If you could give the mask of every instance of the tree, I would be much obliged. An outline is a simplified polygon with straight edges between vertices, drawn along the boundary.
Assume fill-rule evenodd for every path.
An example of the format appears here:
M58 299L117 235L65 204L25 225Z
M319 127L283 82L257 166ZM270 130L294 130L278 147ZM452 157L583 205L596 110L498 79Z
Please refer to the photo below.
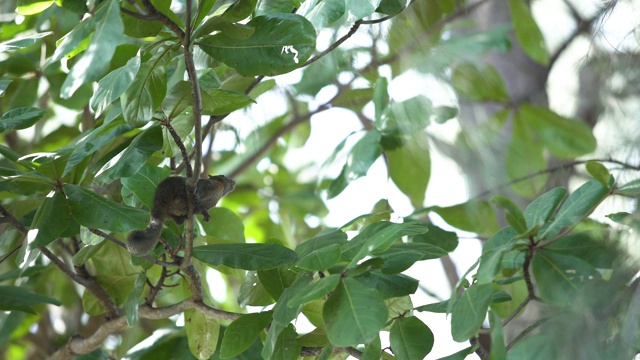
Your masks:
M605 123L603 96L636 99L632 80L608 86L592 83L599 60L615 58L602 51L584 66L581 92L594 100L579 109L587 122L559 114L540 94L556 61L577 36L594 33L616 4L605 4L588 19L569 1L563 3L581 26L551 54L525 0L493 1L239 1L217 4L212 1L4 1L0 69L0 180L0 280L0 346L6 358L171 357L271 359L422 358L430 354L437 334L418 315L422 312L450 313L452 338L470 345L447 358L459 360L472 353L491 359L570 358L633 358L639 351L637 262L629 248L638 235L639 166L625 158L600 157L593 126ZM185 173L191 206L184 227L166 222L161 243L148 257L131 257L124 244L128 233L147 226L155 186L168 175ZM369 192L378 201L371 211L336 227L325 227L326 201L355 186L381 158L391 180L411 203L411 213L395 213L383 193ZM464 245L457 230L469 232L484 243L477 262L462 275L450 270L451 298L430 304L414 304L411 297L429 278L417 280L402 273L419 261L440 259L450 269L449 253ZM321 165L293 166L287 157L312 136L311 117L341 108L360 122ZM424 199L433 173L430 158L440 152L451 158L477 186L468 200L455 205L429 204ZM193 215L195 183L201 175L215 172L231 176L238 185L204 221ZM456 95L449 104L415 88L406 100L399 100L391 85L402 77L429 78ZM533 88L515 90L507 65L511 54L530 65L514 74L538 80ZM477 125L462 127L454 144L437 136L443 122L467 124L472 106ZM470 25L467 18L492 6L504 23ZM269 117L246 125L241 116L256 105L269 104ZM535 304L540 310L514 331L512 322ZM294 321L303 315L314 326L303 334ZM285 87L280 75L292 72L300 76ZM634 74L638 70L612 65L608 71ZM226 284L227 300L217 300L220 284ZM613 199L613 210L600 215L603 203ZM380 332L389 332L389 346L381 342ZM211 269L217 270L222 282L211 281ZM633 131L619 131L619 138L633 136ZM630 160L637 148L625 148ZM587 91L597 85L603 93Z

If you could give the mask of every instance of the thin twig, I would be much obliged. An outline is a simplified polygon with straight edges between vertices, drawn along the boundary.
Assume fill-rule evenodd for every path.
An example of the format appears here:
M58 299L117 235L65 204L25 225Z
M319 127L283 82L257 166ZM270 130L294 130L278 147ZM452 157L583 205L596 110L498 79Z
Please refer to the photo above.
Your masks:
M183 158L183 163L185 167L187 177L193 177L193 171L190 162L189 156L185 146L182 140L173 127L168 119L163 119L161 122L167 129L174 140L174 141L180 150Z
M411 0L407 5L403 7L397 12L377 19L371 20L365 20L361 21L361 24L365 25L369 25L381 23L390 19L398 15L404 11L412 5L416 0Z
M508 351L514 346L522 339L536 328L549 319L547 318L543 318L538 320L518 334L506 347L507 352Z
M312 58L307 60L307 62L300 67L305 67L313 63L323 57L329 53L334 50L348 39L355 34L362 22L363 21L359 20L354 23L348 32L348 33L339 39L326 49L317 55Z
M503 326L505 326L515 318L533 298L529 296L528 296L502 323Z

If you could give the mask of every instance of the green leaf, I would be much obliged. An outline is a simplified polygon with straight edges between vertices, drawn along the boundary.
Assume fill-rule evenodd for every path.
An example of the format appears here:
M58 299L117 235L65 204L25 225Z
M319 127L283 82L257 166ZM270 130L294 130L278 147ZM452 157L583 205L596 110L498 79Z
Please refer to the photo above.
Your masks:
M464 360L468 357L467 356L472 354L477 350L480 345L477 343L473 345L448 356L437 359L439 360Z
M140 64L141 60L140 56L135 56L127 61L126 65L113 70L99 81L97 88L91 100L91 108L96 112L95 116L99 117L106 108L110 104L116 100L127 90L134 80L137 73L140 68Z
M447 255L447 251L433 245L424 243L405 243L401 244L395 244L385 251L381 253L375 253L373 254L385 261L382 270L382 272L386 274L397 274L407 269L417 261L434 259L442 257Z
M95 22L94 21L95 30L91 36L89 45L80 59L78 60L70 71L62 86L61 93L61 98L69 98L82 85L96 80L107 70L116 48L122 41L123 37L123 26L118 1L106 1L98 6L94 14ZM86 70L91 68L91 72Z
M64 195L58 191L52 192L43 199L34 217L32 227L34 229L38 229L37 235L29 247L32 249L49 244L60 236L68 226L70 221L71 215L68 202Z
M445 251L450 252L454 251L458 245L458 235L454 232L443 230L443 229L432 224L426 224L428 231L427 233L413 235L409 237L409 241L419 243L430 244L442 249Z
M449 120L454 118L457 117L458 113L458 109L454 107L446 106L438 106L433 109L434 115L435 117L434 121L439 124L442 124Z
M367 271L363 275L355 277L359 282L366 285L368 288L375 289L382 299L396 298L410 295L415 293L419 284L418 280L403 274L385 274L378 271Z
M374 87L372 100L373 100L375 115L375 119L376 125L380 123L383 115L387 109L389 105L388 83L388 79L385 77L381 77L376 80Z
M430 177L431 171L431 162L428 144L428 135L422 131L406 137L403 146L391 151L386 151L389 176L402 192L409 197L413 206L417 208L422 207Z
M274 348L273 354L271 355L271 359L276 360L296 360L299 358L302 347L298 340L298 335L294 329L293 324L288 324L279 335Z
M72 257L72 261L75 266L79 266L86 263L89 259L99 251L105 242L103 241L95 245L88 245L83 247ZM103 240L105 238L99 238Z
M234 91L222 89L213 89L202 92L203 109L203 115L217 116L221 115L225 115L248 106L255 102L251 97L242 93ZM189 95L191 92L189 89Z
M467 340L476 335L484 320L492 297L493 291L491 284L474 284L465 291L453 307L451 319L451 332L454 340L460 342Z
M245 243L244 226L240 217L232 211L228 209L220 207L215 207L209 210L209 214L212 219L202 225L206 234L207 244L224 243Z
M505 162L507 177L513 182L512 187L518 194L530 198L538 194L547 182L548 174L540 174L527 179L526 178L547 168L547 162L544 157L543 149L543 145L536 140L532 127L522 119L520 113L516 113L513 125L513 130L506 154ZM528 159L524 162L522 159Z
M340 281L341 275L339 274L333 274L326 277L318 279L318 280L308 284L298 293L289 299L288 306L295 307L322 297L326 295L335 289Z
M480 260L480 265L477 272L477 279L479 284L485 284L493 282L500 269L514 269L518 266L513 265L518 263L518 257L522 256L520 252L512 251L518 240L518 233L511 227L504 227L488 239L483 247L483 251Z
M599 181L604 187L610 188L610 183L611 175L606 167L599 162L593 161L589 161L586 165L586 169L592 177Z
M154 126L145 130L136 136L129 146L124 150L116 163L107 165L96 177L97 183L105 184L121 178L134 176L145 164L154 153L162 148L162 131L160 126Z
M265 312L246 314L237 319L230 324L225 331L220 350L220 357L224 359L234 357L240 354L249 348L255 341L258 337L268 326L271 321L272 315L270 310Z
M473 64L469 63L464 63L454 68L451 80L453 88L462 95L472 100L481 101L507 101L509 97L506 86L497 70L491 65L486 65L482 69Z
M141 228L142 224L147 224L149 219L149 215L147 211L126 207L111 201L88 189L72 184L65 184L64 191L67 196L73 217L83 226L117 232L127 232ZM91 212L86 210L91 208Z
M290 270L289 270L287 266L282 266L271 269L263 270L258 271L258 276L262 285L273 299L278 300L286 288L290 287L296 279L297 274Z
M393 353L398 360L405 360L422 359L430 352L433 347L434 341L434 335L427 325L413 315L408 317L402 317L395 320L390 330L389 339Z
M136 38L150 38L156 36L162 30L163 24L159 20L153 21L146 19L139 19L135 17L127 15L123 13L122 16L122 20L124 29L123 31L125 35ZM162 13L167 13L169 10L170 2L161 0L151 0L150 3L158 10ZM121 5L126 9L135 12L139 9L142 4L139 0L134 3L137 3L137 8L132 5L133 2L125 2Z
M617 194L630 197L640 197L640 179L636 179L636 180L631 181L621 186L616 190L616 194Z
M5 52L9 51L22 49L28 47L37 43L43 38L49 36L54 33L50 31L45 31L26 36L21 36L18 38L11 39L0 43L0 52ZM2 96L2 92L6 89L11 80L0 80L0 96Z
M581 232L563 237L545 247L545 249L552 251L556 254L576 257L599 269L611 269L619 258L620 254L619 249L616 249L615 242L611 242L607 232L610 230L591 230ZM640 230L640 220L636 217L632 215L628 215L625 219L635 221L635 226ZM607 216L614 221L615 217Z
M170 171L166 168L159 168L146 162L133 176L121 178L121 182L124 188L128 189L131 193L135 194L136 198L150 209L152 208L154 195L158 184L167 177L171 175Z
M311 271L319 271L324 270L334 265L340 259L341 247L347 241L347 235L339 229L331 232L317 236L308 240L297 246L295 250L300 260L296 263L296 267Z
M0 310L7 311L20 311L36 315L36 313L32 308L32 306L43 303L52 304L58 306L63 305L59 301L53 298L33 292L23 287L9 286L0 286Z
M375 251L383 251L387 249L397 240L403 236L410 235L421 234L428 231L428 227L421 223L416 221L399 224L381 221L367 226L353 239L343 246L342 258L345 260L351 260L347 268L354 268L360 260Z
M354 279L344 277L341 282L323 307L323 316L328 337L331 343L336 346L354 346L372 341L384 326L388 316L388 310L380 295L374 290L367 287Z
M509 0L509 7L512 21L514 28L515 35L526 54L533 60L542 65L548 65L550 60L543 35L533 17L527 3L523 0Z
M247 25L255 28L254 34L245 39L234 39L224 33L203 37L199 44L200 48L209 55L235 69L243 76L265 75L270 76L286 73L302 66L315 50L315 43L316 33L312 24L302 16L294 14L273 14L254 17Z
M539 295L543 300L548 301L561 306L569 306L575 299L588 279L593 278L599 278L600 276L596 269L587 263L573 256L568 256L556 254L552 251L543 249L535 253L532 260L532 266L533 272L538 288Z
M325 270L336 264L340 260L341 252L341 244L333 243L318 249L300 258L296 265L298 268L310 271L320 271Z
M471 201L448 207L432 207L430 209L439 215L449 224L459 229L476 233L482 235L490 235L496 232L499 228L494 212L489 203L483 200L469 200Z
M419 95L400 102L397 102L392 104L385 113L391 124L397 125L403 134L405 134L417 136L417 133L424 130L429 125L432 112L432 103L430 99L423 95Z
M533 229L534 227L541 226L548 221L566 195L567 191L565 187L557 187L541 195L530 203L524 211L524 215L528 229Z
M505 360L507 355L507 351L504 340L504 333L502 323L500 317L493 311L489 311L489 317L491 333L491 349L490 360Z
M563 229L572 227L585 218L592 212L599 203L607 197L609 190L596 180L592 179L582 185L568 197L559 210L554 220L543 227L537 236L541 239L550 238L560 233Z
M505 219L509 225L513 228L520 234L521 234L527 231L527 226L526 221L522 212L518 206L510 199L503 196L495 196L490 199L491 203L492 202L504 211Z
M29 107L31 108L19 108L10 110L4 113L0 118L0 133L7 131L14 131L28 128L32 126L46 114L46 112L37 108Z
M166 67L161 54L142 64L132 83L121 97L124 118L130 124L135 127L142 127L152 120L154 114L164 99L167 92L167 82Z
M316 30L320 30L340 19L345 13L346 8L344 0L324 0L319 2L313 1L305 2L303 6L306 5L304 11L298 12L310 21Z
M380 144L381 133L376 130L371 130L366 133L355 145L347 158L347 163L345 166L346 177L349 182L366 175L370 167L377 159L380 155L382 151Z
M521 119L534 127L538 134L540 139L553 155L563 158L572 158L587 154L592 152L596 149L597 143L591 129L584 123L580 121L563 117L544 107L537 107L525 104L520 107L518 112Z
M146 284L147 278L145 273L140 272L135 281L134 286L132 290L125 303L125 313L127 324L130 327L134 326L138 321L138 311L139 299L143 291Z
M215 244L195 247L193 250L193 256L197 259L207 264L216 266L220 265L224 265L232 268L250 270L258 270L274 268L281 265L289 264L297 259L296 253L289 249L280 245L272 244Z
M220 330L219 320L208 316L195 309L191 309L184 312L185 320L185 327L190 351L197 359L204 360L209 359L214 353L217 347Z
M67 163L63 172L63 177L70 173L76 165L81 163L89 156L110 145L114 142L119 141L122 137L121 135L125 134L133 129L129 124L124 124L120 121L115 121L103 124L100 126L95 128L75 143L69 146L74 149Z

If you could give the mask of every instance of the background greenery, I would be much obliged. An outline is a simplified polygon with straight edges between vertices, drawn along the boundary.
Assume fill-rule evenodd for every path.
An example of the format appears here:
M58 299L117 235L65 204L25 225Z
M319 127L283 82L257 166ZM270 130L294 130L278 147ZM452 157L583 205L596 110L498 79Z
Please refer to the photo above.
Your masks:
M469 345L446 359L462 359L471 354L490 359L631 359L640 351L637 243L640 180L638 176L637 47L633 31L618 48L602 40L604 25L618 11L638 6L637 2L607 2L589 7L566 0L553 10L566 15L550 47L527 1L382 0L360 1L329 0L279 1L26 0L1 2L0 37L0 230L0 348L5 359L130 358L347 359L419 359L429 355L436 341L447 337ZM131 257L123 245L129 231L146 227L155 186L168 175L226 174L237 181L236 189L211 211L210 223L192 216L183 228L168 223L163 232L164 243L145 259ZM363 188L373 207L365 214L327 226L331 202L375 175L390 180L386 187ZM430 273L417 279L404 274L418 262L440 260L450 285L449 298L414 304L412 294L428 291L437 281ZM551 80L575 45L587 42L591 52L574 66L576 83L573 97L553 96ZM475 238L484 245L473 266L457 271L449 253L471 245ZM448 313L450 334L424 320L423 313ZM445 158L455 163L467 186L433 164ZM318 147L307 148L320 129L311 123L318 117L331 122ZM435 200L425 197L442 178L448 186ZM330 153L319 162L300 160L311 153ZM393 192L402 194L403 211L394 211ZM207 274L215 267L225 287ZM369 171L380 163L387 173ZM569 97L574 106L557 106ZM312 325L303 329L301 316Z

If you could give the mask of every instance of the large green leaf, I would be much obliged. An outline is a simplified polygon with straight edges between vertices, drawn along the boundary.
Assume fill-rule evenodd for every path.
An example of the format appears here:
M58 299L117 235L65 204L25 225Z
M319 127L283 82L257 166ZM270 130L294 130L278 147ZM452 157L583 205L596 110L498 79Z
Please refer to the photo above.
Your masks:
M345 0L325 0L321 1L312 1L304 2L303 7L299 13L309 20L318 31L338 20L344 15L346 9L345 4Z
M419 284L418 280L403 274L385 274L378 271L368 271L356 278L359 282L366 285L368 288L375 289L378 294L384 300L406 296L410 295L415 293Z
M405 138L404 145L394 150L386 150L389 175L393 181L404 194L408 196L415 208L422 207L430 177L431 171L431 162L428 144L428 135L423 132L418 132Z
M146 284L147 278L145 273L140 272L136 278L133 289L127 298L125 304L125 313L127 325L131 327L135 325L138 321L138 317L139 299L143 291Z
M573 256L560 255L552 251L543 249L534 254L532 262L532 267L538 289L539 295L543 300L548 301L561 306L568 306L573 302L588 279L601 277L596 269L584 261Z
M46 112L40 109L31 107L32 108L20 108L9 110L0 117L0 133L7 131L11 131L29 128L32 126L46 114Z
M215 351L217 346L220 329L219 320L208 316L195 309L191 309L184 312L185 320L185 327L190 351L197 359L204 360L209 359Z
M419 243L430 244L442 249L448 252L452 252L457 248L458 244L458 237L456 233L451 231L446 231L439 227L432 224L426 224L428 232L421 234L413 235L409 237L409 241Z
M297 246L295 250L300 260L296 264L297 267L311 271L319 271L324 270L335 264L340 259L341 247L347 241L347 235L339 229L331 232L319 235L304 242Z
M548 53L543 35L533 17L527 3L523 0L509 0L509 7L512 21L514 28L515 35L526 54L532 59L542 65L548 65L550 59Z
M608 195L609 190L598 181L594 179L591 179L576 190L570 195L562 205L553 221L544 226L537 235L541 239L550 238L559 234L564 228L570 228L574 226L583 219L587 217L595 208Z
M64 191L67 196L73 217L82 225L90 228L94 228L118 232L126 232L141 228L148 223L149 217L149 212L124 206L109 200L91 190L72 184L65 184ZM91 212L86 210L91 208Z
M368 255L375 251L383 251L387 249L397 240L403 236L410 235L421 234L427 232L428 228L422 223L414 221L400 224L381 221L371 224L366 227L353 239L343 246L342 256L343 260L350 260L348 268L356 266L359 261Z
M224 265L232 268L250 270L258 270L274 268L278 266L287 264L296 260L297 256L295 252L285 247L275 244L215 244L195 247L193 251L193 256L204 263L215 266Z
M488 64L484 68L480 68L473 64L469 63L464 63L455 67L451 79L454 89L462 95L472 100L485 101L507 101L509 98L506 86L500 75L494 67Z
M548 221L566 195L567 191L565 187L557 187L541 195L531 202L524 211L524 215L528 229L531 229L537 226L541 226Z
M449 224L462 230L474 232L483 235L490 235L496 232L499 228L495 214L489 203L483 200L472 200L457 205L446 207L432 207L430 209L439 215Z
M202 92L203 110L203 115L215 116L228 114L236 110L244 108L255 102L251 97L240 92L222 89L211 89Z
M51 297L35 293L23 287L9 286L0 286L0 310L7 311L21 311L36 315L36 313L32 308L32 306L43 303L47 303L59 306L62 304L59 301Z
M543 149L543 145L535 139L534 131L530 125L522 119L519 113L517 113L513 123L513 130L506 155L505 159L506 173L510 180L520 180L512 184L513 189L521 195L530 198L538 194L545 184L548 178L548 174L540 174L524 180L523 179L544 169L547 167L547 162L544 157ZM527 162L522 160L527 158Z
M106 108L110 104L119 98L129 87L132 83L140 67L140 56L134 56L125 65L112 71L100 80L96 90L91 100L91 108L96 112L95 116L99 117Z
M171 175L170 171L166 168L162 168L146 163L133 176L120 178L123 188L127 189L137 197L137 199L150 209L152 208L155 191L158 184L167 177ZM134 201L130 202L125 200L127 204L136 202Z
M341 276L339 273L330 275L308 284L298 293L289 299L288 306L295 307L322 297L326 295L335 289L340 281Z
M240 74L245 76L266 75L271 76L289 72L301 66L315 50L315 43L316 33L312 24L302 16L294 14L274 14L254 17L247 25L256 29L247 39L235 39L222 32L211 36L205 36L199 43L200 48L210 56L236 69Z
M456 303L453 308L451 318L451 331L454 340L459 342L467 340L476 335L482 324L486 316L487 310L492 298L493 290L491 284L474 284L462 294L461 298Z
M202 225L206 234L207 244L224 243L244 243L245 241L244 226L240 217L232 211L228 209L220 207L215 207L209 210L209 215L211 216L211 220Z
M374 290L367 287L354 279L344 277L323 308L323 316L328 337L331 343L336 346L354 346L372 341L384 326L388 316L388 310L380 295Z
M37 211L33 221L32 227L39 230L36 236L30 246L31 249L46 245L57 239L64 231L68 226L70 221L71 215L68 202L64 195L59 191L55 191L46 196L42 201Z
M62 86L61 93L61 98L68 98L82 85L89 82L97 80L107 69L117 46L123 41L123 27L119 7L119 1L111 0L100 4L94 14L95 22L95 27L89 43L83 55L75 64L71 70ZM86 70L91 68L91 72Z
M354 146L347 157L347 161L340 174L329 186L327 197L329 199L333 198L342 192L349 183L361 177L366 175L369 169L378 158L382 152L382 148L380 145L381 133L374 129L366 133Z
M495 312L491 311L489 313L489 317L491 332L491 351L490 360L502 360L506 359L507 352L506 347L504 341L504 333L502 323L500 318Z
M162 148L162 132L160 126L154 126L145 130L136 136L129 146L123 151L118 161L110 167L103 169L102 173L98 174L96 178L97 182L105 184L121 178L134 176L145 164L154 153Z
M167 84L166 65L163 60L163 53L142 64L132 83L121 97L124 118L130 124L136 127L141 127L145 125L152 119L155 112L161 104L164 99L167 92Z
M291 324L285 327L279 335L275 345L273 353L270 358L274 360L296 360L299 358L302 346L298 341L298 335L294 329L293 325Z
M407 360L422 359L430 352L433 347L434 341L434 335L427 325L413 315L408 317L402 317L395 320L390 330L389 340L393 353L398 360Z
M407 269L417 261L433 259L439 258L447 255L448 252L434 245L423 243L404 243L402 244L394 244L388 249L380 253L374 252L375 256L384 260L384 264L382 269L383 273L390 274L397 274Z
M227 328L224 334L220 348L220 357L224 359L234 357L240 354L250 347L261 333L266 329L271 321L272 316L272 312L268 311L265 312L246 314L232 322Z
M289 266L282 266L274 268L258 271L258 276L262 285L273 299L278 300L284 291L293 284L297 277L297 274L287 268Z
M522 212L518 206L515 202L508 198L503 196L494 196L489 200L502 209L504 213L505 219L510 226L520 233L524 233L527 229L526 221Z
M540 139L553 155L564 158L572 158L593 152L596 148L597 142L590 128L584 123L580 121L563 117L545 107L540 107L524 104L519 108L518 115L519 117L535 128Z

